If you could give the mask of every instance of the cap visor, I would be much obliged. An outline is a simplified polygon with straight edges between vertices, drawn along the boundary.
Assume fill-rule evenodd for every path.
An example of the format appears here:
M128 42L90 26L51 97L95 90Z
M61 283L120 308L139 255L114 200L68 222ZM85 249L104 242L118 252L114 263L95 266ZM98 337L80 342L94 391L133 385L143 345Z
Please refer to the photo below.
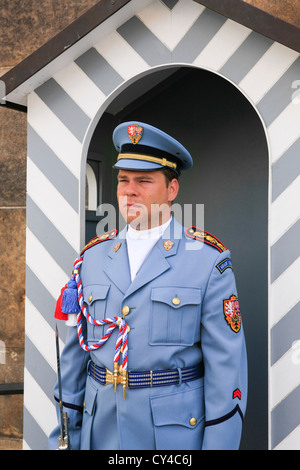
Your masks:
M117 162L113 167L113 168L118 169L130 170L143 171L151 171L161 169L163 168L163 166L159 164L140 160L122 159Z

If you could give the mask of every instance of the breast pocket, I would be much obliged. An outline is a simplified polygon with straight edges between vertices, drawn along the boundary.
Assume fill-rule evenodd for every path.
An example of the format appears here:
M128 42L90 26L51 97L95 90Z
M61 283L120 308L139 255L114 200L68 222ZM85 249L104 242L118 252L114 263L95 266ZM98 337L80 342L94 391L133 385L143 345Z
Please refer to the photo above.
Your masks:
M201 295L201 289L184 287L159 287L152 288L151 295L152 307L150 325L150 344L157 345L191 345L200 340L200 317Z
M83 287L83 299L86 306L88 312L92 318L98 321L102 321L106 316L106 310L107 298L110 286L104 285L100 285L93 284ZM94 338L102 337L107 326L96 326L88 324L88 335L90 340Z
M96 285L88 285L83 288L83 299L86 305L87 309L89 313L93 318L97 320L101 320L105 317L106 307L106 302L108 293L110 286L104 285Z

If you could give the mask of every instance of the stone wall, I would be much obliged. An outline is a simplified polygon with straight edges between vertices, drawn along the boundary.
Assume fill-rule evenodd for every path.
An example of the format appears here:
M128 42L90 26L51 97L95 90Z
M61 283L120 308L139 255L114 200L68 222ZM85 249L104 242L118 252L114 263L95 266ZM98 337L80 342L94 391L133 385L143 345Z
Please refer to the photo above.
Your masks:
M300 9L299 0L242 0L254 6L271 14L284 20L285 21L300 27Z
M26 201L26 113L0 107L0 261L1 265L0 276L0 302L1 306L0 323L0 449L18 449L22 447L22 436L23 394L1 394L1 386L11 384L13 389L23 382L24 358L24 311L25 289L25 247ZM0 31L0 77L69 24L97 2L96 0L20 0L1 0L0 5L1 26Z

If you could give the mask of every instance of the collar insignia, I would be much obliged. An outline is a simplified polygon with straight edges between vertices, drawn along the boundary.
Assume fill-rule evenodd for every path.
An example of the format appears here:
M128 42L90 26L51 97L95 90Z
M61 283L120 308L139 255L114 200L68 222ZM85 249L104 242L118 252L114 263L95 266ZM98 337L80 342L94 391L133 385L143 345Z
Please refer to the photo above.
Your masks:
M119 249L121 246L121 242L120 242L116 244L114 248L114 252L116 253Z
M167 241L164 241L164 247L166 251L169 251L173 246L174 244L175 243L169 240L165 240Z

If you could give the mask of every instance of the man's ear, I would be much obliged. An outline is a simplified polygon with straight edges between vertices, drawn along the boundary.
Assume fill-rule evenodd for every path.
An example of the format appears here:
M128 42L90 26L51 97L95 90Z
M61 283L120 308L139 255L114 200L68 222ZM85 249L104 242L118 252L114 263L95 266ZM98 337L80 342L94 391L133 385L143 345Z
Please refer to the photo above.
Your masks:
M173 178L170 182L168 187L169 193L168 202L173 202L177 196L179 189L179 183L177 179L175 178Z

